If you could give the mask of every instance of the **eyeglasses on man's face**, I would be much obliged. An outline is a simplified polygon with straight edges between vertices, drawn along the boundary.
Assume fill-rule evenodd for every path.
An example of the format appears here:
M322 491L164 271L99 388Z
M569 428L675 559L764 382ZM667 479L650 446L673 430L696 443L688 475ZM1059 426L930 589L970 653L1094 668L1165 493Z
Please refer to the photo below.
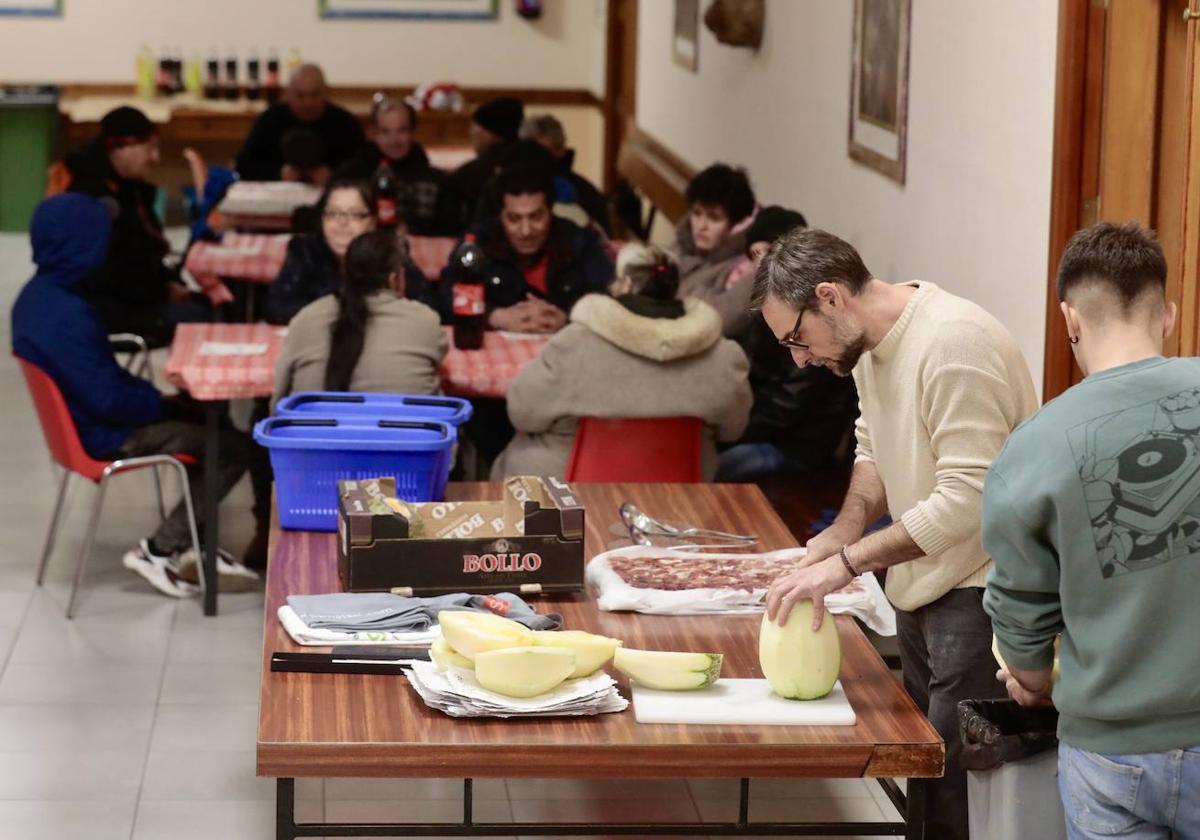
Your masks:
M808 352L810 348L808 344L799 340L799 336L802 320L806 310L801 309L792 329L783 337L778 340L779 344L784 347Z

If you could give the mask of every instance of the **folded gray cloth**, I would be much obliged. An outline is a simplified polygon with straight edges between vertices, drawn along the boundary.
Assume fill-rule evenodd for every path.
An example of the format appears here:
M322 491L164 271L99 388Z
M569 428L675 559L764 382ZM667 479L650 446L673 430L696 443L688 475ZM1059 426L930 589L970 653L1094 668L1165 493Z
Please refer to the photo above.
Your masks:
M437 615L441 610L450 609L500 614L535 630L557 630L563 626L562 616L556 613L542 614L537 612L524 600L512 593L501 593L490 596L461 593L430 597L405 597L388 593L331 593L331 594L287 596L288 604L306 626L347 632L376 631L406 632L427 630L437 623Z

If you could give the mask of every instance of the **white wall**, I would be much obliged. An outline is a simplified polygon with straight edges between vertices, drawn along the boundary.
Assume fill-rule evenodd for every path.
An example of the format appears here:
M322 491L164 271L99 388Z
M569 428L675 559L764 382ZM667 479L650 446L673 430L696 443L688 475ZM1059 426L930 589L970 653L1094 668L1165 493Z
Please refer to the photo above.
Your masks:
M907 176L903 187L847 157L853 2L849 0L768 0L765 40L758 54L721 45L703 26L697 75L671 63L672 2L647 0L639 6L637 123L697 168L718 160L747 167L762 203L779 203L802 210L813 225L825 228L854 243L875 275L888 280L926 279L980 303L1006 324L1023 349L1040 390L1043 363L1057 17L1057 4L1048 0L912 0Z
M133 83L136 52L144 44L156 51L164 47L180 47L187 53L235 48L242 57L251 49L277 48L283 58L293 46L307 59L323 64L332 85L411 85L445 78L466 86L589 89L602 95L604 75L604 36L606 0L544 0L543 18L529 22L516 15L513 0L500 0L497 21L319 20L314 0L66 0L62 19L0 18L0 82L56 82Z

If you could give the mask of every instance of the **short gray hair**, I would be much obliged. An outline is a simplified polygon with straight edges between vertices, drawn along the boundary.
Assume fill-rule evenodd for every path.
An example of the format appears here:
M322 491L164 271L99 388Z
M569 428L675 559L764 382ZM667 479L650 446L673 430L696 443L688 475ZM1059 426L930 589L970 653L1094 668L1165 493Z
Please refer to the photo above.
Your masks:
M855 248L835 235L819 229L797 228L781 236L772 243L756 271L751 301L753 309L760 309L768 296L772 296L800 311L817 309L816 288L820 283L835 282L847 286L853 295L860 293L872 277Z
M551 114L541 114L524 119L518 136L522 139L529 139L544 143L557 152L566 149L567 142L564 128L561 122Z

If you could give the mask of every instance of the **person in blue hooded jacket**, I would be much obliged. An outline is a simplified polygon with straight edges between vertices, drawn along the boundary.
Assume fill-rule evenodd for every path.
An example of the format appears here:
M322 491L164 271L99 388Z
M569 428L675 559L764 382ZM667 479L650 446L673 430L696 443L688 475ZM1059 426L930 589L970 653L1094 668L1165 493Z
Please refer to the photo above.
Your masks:
M188 420L189 408L186 398L164 396L151 384L122 369L113 355L100 314L83 296L83 285L107 259L112 225L109 210L97 199L77 193L64 193L42 201L34 212L30 232L36 274L20 291L10 315L13 354L43 370L59 386L86 452L100 461L164 453L202 456L204 448L204 426ZM123 563L166 594L181 597L199 592L194 584L196 564L185 509L181 502L153 533L125 554ZM222 497L235 485L248 465L249 443L239 431L223 431L221 440L220 493ZM257 577L225 555L217 561L223 589L251 586ZM205 516L200 470L191 476L191 490L199 520Z

